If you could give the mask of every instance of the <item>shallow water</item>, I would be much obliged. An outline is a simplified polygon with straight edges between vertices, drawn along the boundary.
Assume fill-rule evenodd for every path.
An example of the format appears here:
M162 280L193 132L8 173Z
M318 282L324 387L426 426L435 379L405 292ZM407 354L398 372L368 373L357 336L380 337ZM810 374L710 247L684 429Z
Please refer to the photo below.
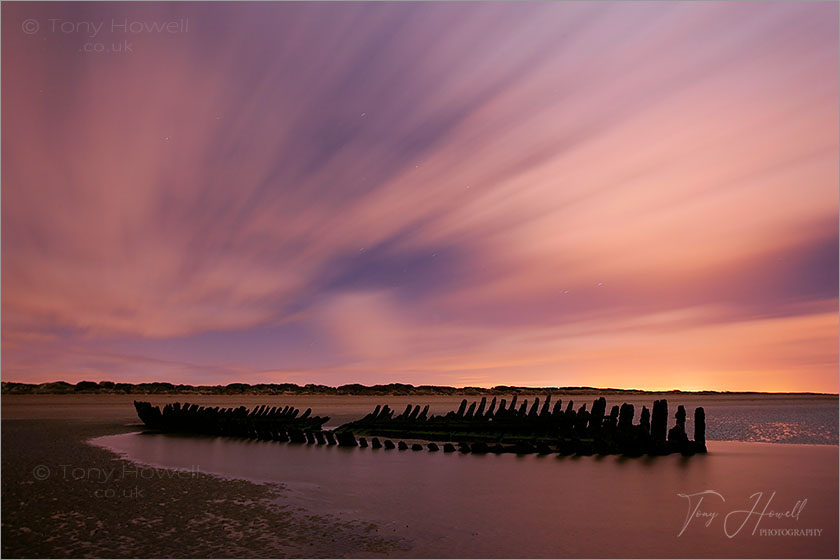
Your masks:
M256 481L281 483L288 488L288 499L311 511L376 523L378 531L402 537L411 543L407 556L430 557L664 557L707 556L748 557L821 557L837 555L838 449L832 446L720 442L711 443L708 456L647 458L472 455L300 445L222 438L135 433L100 437L92 441L137 462L161 467L185 469ZM758 492L763 492L757 510L787 511L807 499L798 519L772 519L754 515L741 531L735 531L748 514L734 514L726 524L732 539L725 535L722 516L734 510L750 510ZM678 496L709 490L719 493L706 498L700 510L721 514L706 528L705 519L691 521L679 537L688 512L689 500ZM762 536L761 529L821 529L820 536Z

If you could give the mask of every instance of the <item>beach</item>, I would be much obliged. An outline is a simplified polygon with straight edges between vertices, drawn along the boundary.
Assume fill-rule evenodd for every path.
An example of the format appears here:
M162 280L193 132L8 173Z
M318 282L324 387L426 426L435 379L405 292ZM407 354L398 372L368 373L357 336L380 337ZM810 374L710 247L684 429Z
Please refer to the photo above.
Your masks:
M650 458L472 455L288 445L275 442L141 433L129 396L4 396L3 400L3 556L327 557L837 557L837 446L709 440L709 455ZM313 410L331 413L330 423L340 423L371 403L369 398L345 397L315 403ZM762 414L788 414L786 406L802 407L813 417L812 404L772 403ZM225 397L226 403L265 399L251 396L245 398ZM752 409L763 406L754 400L733 406ZM158 402L174 402L174 397L154 396ZM781 517L760 514L777 511Z
M14 400L3 396L2 447L2 557L100 557L131 558L142 557L236 557L384 557L403 546L393 538L372 534L368 525L295 508L282 499L282 486L217 477L199 470L183 476L154 476L103 448L86 444L91 438L136 431L139 426L129 399L122 399L119 405L81 406L73 403L73 397L42 397L53 405L15 406ZM106 472L115 473L105 483Z

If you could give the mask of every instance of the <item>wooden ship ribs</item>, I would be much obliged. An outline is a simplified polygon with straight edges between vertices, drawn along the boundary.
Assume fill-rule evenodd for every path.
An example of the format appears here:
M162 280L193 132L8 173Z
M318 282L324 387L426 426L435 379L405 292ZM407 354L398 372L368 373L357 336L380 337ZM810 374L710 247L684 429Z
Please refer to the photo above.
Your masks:
M326 417L311 416L311 409L307 409L302 415L298 409L291 407L275 407L259 406L249 410L243 406L236 408L204 407L197 405L175 403L165 405L163 410L146 402L134 401L137 414L146 426L158 431L189 433L297 442L307 442L306 435L316 431L320 432L322 425L330 418Z
M588 411L586 403L575 410L573 400L564 407L559 399L552 405L549 394L542 403L536 397L531 405L514 395L510 401L482 398L479 403L462 400L458 409L439 416L429 415L429 406L409 405L398 415L387 405L377 405L370 414L332 430L322 428L328 417L312 416L309 408L301 416L296 408L288 407L223 408L174 403L166 405L162 411L149 403L134 401L138 416L149 427L157 430L252 438L312 444L438 451L453 452L457 449L465 453L557 453L565 455L620 454L628 456L705 453L705 412L701 406L694 411L694 439L690 440L686 431L686 410L681 404L676 410L674 426L668 429L668 403L664 399L655 401L651 410L643 405L638 424L634 424L635 406L627 403L613 406L608 413L605 397L597 398ZM414 443L410 445L402 440L424 440L427 444Z

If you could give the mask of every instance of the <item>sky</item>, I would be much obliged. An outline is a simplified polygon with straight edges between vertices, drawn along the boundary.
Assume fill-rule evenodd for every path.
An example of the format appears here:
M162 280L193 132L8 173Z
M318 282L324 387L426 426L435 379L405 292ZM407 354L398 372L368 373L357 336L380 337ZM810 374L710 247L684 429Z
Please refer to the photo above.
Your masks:
M837 2L347 3L11 3L2 4L2 377L4 381L164 381L193 384L262 383L499 385L838 392L838 6Z

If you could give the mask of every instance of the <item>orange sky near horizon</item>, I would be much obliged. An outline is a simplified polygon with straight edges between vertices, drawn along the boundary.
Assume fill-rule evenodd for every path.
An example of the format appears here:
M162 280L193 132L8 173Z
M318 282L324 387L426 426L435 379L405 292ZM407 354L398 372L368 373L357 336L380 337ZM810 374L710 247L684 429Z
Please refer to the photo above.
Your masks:
M837 3L624 2L371 4L213 3L18 3L2 4L2 377L4 381L164 381L189 384L268 383L590 386L657 390L838 391L838 65ZM127 33L108 24L125 20L145 22L189 21L188 31ZM132 52L88 52L88 45L110 45L130 39ZM93 37L87 22L104 24Z

